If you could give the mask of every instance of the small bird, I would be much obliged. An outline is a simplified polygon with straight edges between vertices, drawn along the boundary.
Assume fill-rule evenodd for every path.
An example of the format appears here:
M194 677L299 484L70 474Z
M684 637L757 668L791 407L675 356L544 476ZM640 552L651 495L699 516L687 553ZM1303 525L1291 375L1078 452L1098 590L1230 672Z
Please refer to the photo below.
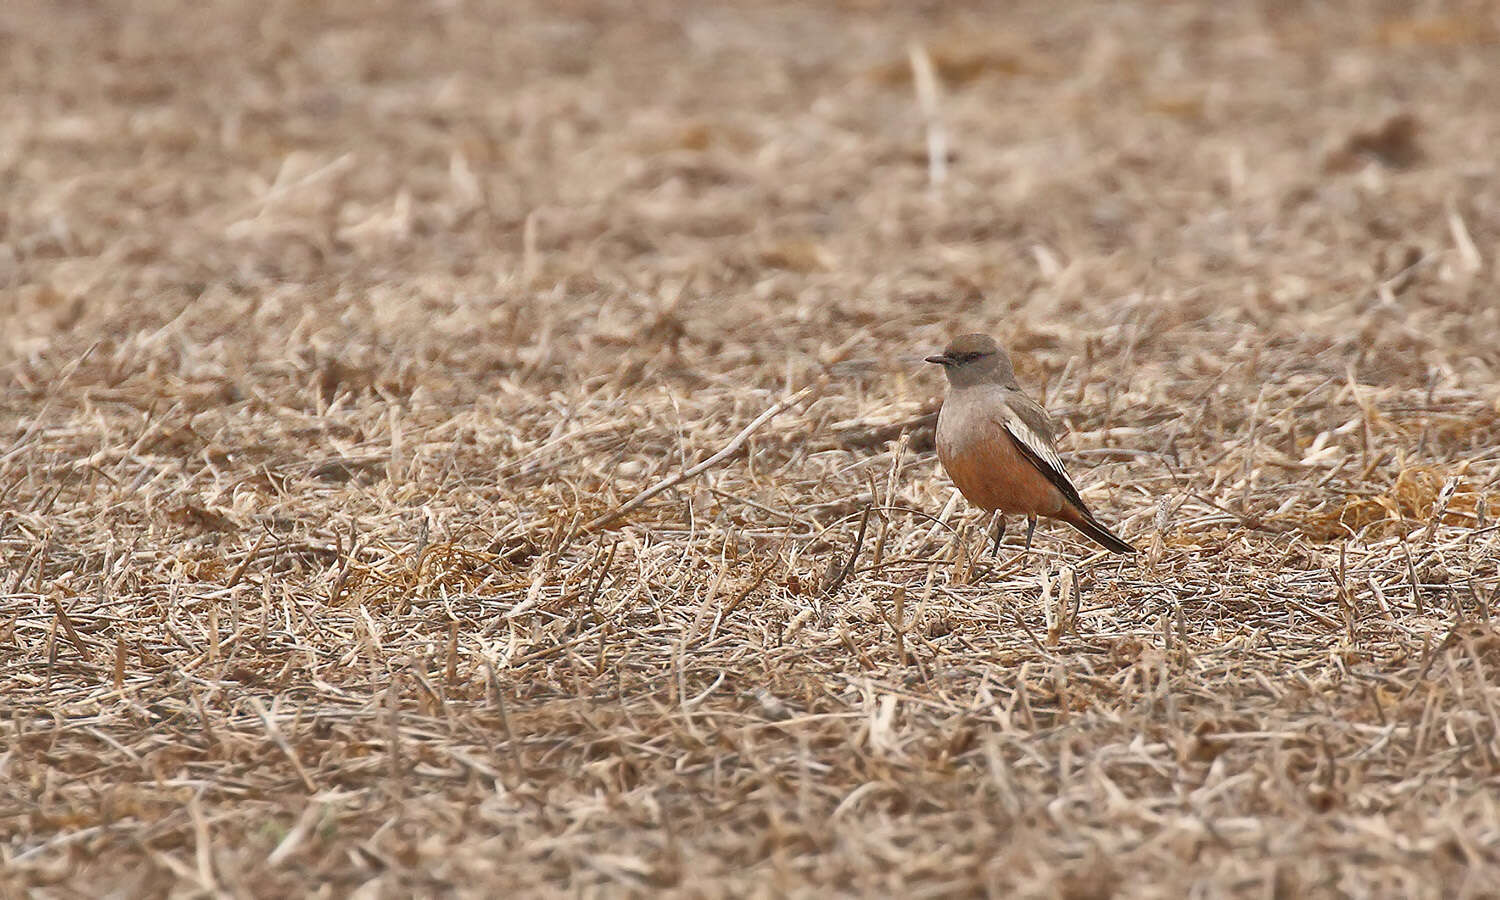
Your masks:
M937 453L943 466L964 497L983 510L1000 513L993 551L998 552L1005 530L1005 514L1024 514L1028 521L1025 548L1029 552L1038 515L1062 520L1114 553L1134 553L1135 549L1099 523L1080 497L1054 447L1054 429L1049 415L1020 389L1008 354L989 335L974 333L957 336L941 354L927 357L925 361L943 366L950 388L939 413L936 434Z

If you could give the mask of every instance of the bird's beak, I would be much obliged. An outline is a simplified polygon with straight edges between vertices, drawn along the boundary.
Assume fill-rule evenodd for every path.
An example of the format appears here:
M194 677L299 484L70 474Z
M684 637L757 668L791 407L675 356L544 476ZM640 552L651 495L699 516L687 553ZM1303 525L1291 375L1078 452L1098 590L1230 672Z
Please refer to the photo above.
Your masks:
M949 356L941 354L924 358L926 362L946 366L953 364L954 360Z

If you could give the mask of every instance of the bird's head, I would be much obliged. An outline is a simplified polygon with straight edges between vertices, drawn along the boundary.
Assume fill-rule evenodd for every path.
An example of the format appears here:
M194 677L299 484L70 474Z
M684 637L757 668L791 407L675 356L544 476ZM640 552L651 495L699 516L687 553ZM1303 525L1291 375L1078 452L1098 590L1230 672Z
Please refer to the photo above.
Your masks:
M969 333L954 338L941 354L927 357L925 361L942 366L951 384L956 387L982 383L995 383L1008 387L1016 385L1012 364L1007 354L991 336L979 333Z

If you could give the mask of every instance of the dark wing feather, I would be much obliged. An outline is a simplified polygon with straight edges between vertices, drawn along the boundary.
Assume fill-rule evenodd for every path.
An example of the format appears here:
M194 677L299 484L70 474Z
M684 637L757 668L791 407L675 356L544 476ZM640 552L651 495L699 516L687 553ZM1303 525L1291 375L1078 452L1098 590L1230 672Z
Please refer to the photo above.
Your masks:
M999 423L1014 441L1023 454L1062 494L1067 501L1086 514L1088 510L1052 444L1050 423L1042 409L1024 396L1013 394L1003 405Z

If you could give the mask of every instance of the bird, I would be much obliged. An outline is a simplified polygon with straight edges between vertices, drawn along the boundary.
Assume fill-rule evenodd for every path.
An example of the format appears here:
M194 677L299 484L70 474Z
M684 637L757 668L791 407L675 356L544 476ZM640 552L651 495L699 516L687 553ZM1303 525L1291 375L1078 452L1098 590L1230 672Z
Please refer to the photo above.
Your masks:
M993 552L997 554L1004 534L1006 514L1025 514L1028 523L1024 551L1029 553L1038 516L1062 520L1113 553L1133 553L1137 550L1100 523L1084 502L1054 448L1054 427L1048 413L1020 389L1009 356L989 334L971 333L955 337L940 354L926 357L926 362L942 366L949 384L936 425L936 446L940 462L962 495L973 505L999 515Z

